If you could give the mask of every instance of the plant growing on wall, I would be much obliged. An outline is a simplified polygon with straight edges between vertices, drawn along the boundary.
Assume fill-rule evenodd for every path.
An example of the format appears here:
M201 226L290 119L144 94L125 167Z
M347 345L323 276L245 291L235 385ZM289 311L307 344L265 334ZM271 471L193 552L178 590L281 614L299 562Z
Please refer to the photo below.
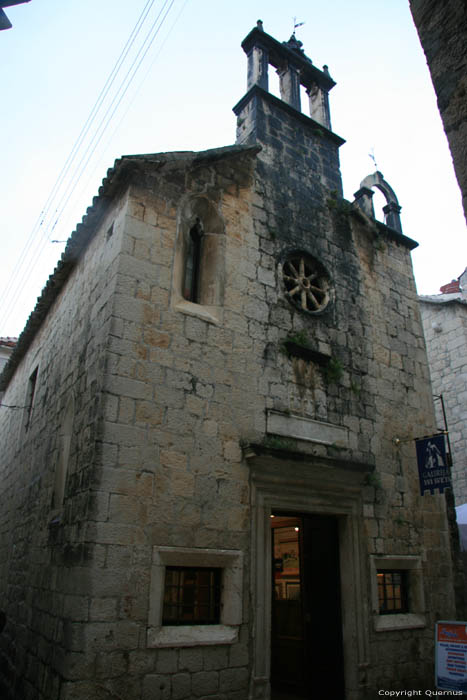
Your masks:
M331 357L326 365L322 369L323 378L327 384L337 384L341 380L343 373L344 368L340 360L335 357Z
M295 333L289 333L286 337L281 343L281 350L289 357L297 354L292 351L296 348L307 349L311 348L310 347L310 342L307 335L306 330L302 330Z
M263 446L272 449L292 451L295 450L295 445L294 441L289 439L275 436L266 436L263 441Z
M382 489L382 483L380 475L376 472L372 472L368 473L365 480L367 485L372 487L376 489Z

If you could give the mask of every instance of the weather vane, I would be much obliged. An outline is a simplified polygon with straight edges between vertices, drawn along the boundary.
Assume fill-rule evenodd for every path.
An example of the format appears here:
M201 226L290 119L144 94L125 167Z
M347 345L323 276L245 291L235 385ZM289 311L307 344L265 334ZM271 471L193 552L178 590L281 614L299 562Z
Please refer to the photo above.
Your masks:
M376 171L378 171L378 168L374 152L374 147L372 147L370 152L368 155L373 162L375 167Z
M302 26L306 23L304 22L298 22L297 24L297 17L293 17L293 34L295 34L296 27L297 28Z

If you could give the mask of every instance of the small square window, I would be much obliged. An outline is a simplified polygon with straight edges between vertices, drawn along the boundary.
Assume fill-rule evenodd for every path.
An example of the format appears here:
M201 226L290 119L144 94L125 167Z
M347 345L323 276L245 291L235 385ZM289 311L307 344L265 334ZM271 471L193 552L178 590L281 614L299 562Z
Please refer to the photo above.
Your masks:
M398 556L386 555L370 556L371 574L372 608L374 617L375 631L382 632L392 630L422 628L426 626L422 561L421 556L403 555Z
M377 570L377 576L378 588L379 614L391 614L404 613L408 612L408 572L405 570Z
M236 550L224 550L159 546L154 546L151 574L147 640L148 647L180 647L204 645L233 644L238 640L239 629L242 622L243 574L243 552Z
M192 568L173 566L166 566L162 625L179 625L220 624L221 568Z

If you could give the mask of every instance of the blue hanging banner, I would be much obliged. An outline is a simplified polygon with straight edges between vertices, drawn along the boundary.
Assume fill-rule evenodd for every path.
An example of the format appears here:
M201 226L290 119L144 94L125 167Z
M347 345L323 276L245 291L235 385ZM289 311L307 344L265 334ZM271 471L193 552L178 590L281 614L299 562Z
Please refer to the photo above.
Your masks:
M451 487L450 470L446 453L445 440L445 435L442 433L432 436L415 440L418 466L421 496L427 489L433 495L436 488L442 494L445 487Z

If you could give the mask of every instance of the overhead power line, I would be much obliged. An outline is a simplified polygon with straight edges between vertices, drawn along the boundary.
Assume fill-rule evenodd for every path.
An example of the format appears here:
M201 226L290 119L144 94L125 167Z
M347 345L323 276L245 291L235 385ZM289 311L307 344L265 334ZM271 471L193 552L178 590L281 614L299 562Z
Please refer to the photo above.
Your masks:
M154 20L148 17L157 0L147 0L119 56L97 98L61 170L19 257L0 300L3 311L0 323L6 323L14 311L14 303L39 257L44 251L44 244L50 239L66 209L75 190L108 129L137 74L161 30L176 0L163 0ZM144 26L151 22L150 27L138 45L137 40ZM186 0L170 30L171 32L186 4Z
M103 101L116 77L124 59L134 42L143 24L145 19L155 0L148 0L115 64L100 93L67 158L39 215L36 220L16 263L8 283L0 300L3 302L5 297L9 294L11 287L17 278L17 274L20 269L38 230L44 227L51 207L63 181L70 169L72 164L76 157L80 146L91 126Z
M74 179L70 182L57 207L57 218L51 228L49 235L53 232L57 224L58 219L67 205L89 162L120 105L128 90L137 72L153 43L175 0L165 0L165 1L159 13L154 21L129 69L125 75L117 93L113 98L98 126L78 164L74 172ZM158 21L167 4L170 4L157 28L156 26Z
M22 279L28 279L43 245L52 236L63 213L102 137L109 125L137 71L153 42L160 28L175 0L164 0L162 7L142 43L130 67L118 87L117 91L97 127L93 132L78 163L74 168L68 183L65 185L59 201L49 215L49 220L40 227L44 230L36 242ZM153 33L161 14L169 3L169 7L162 19L155 33ZM136 69L132 72L137 60ZM141 60L138 60L143 52ZM79 150L75 153L79 156Z
M163 49L186 6L189 0L185 0L179 11L169 30L165 36L158 50L155 54L142 79L138 85L126 107L125 111L122 113L118 122L105 144L102 150L103 153L107 152L110 145L115 136L121 127L129 111L134 105L134 101L136 97L140 92L152 69ZM96 159L96 162L91 171L87 169L88 178L77 199L82 200L89 187L93 177L100 163L99 159Z

